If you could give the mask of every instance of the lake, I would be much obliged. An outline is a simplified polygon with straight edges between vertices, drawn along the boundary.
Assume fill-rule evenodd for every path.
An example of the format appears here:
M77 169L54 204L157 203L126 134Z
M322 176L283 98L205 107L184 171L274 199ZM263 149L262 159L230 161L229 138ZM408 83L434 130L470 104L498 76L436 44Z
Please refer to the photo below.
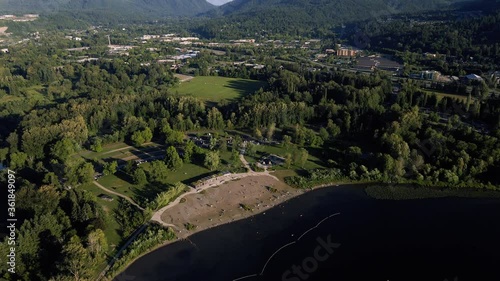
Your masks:
M286 281L317 280L438 281L451 280L466 281L500 280L500 273L497 269L500 261L500 200L451 198L399 201L376 200L368 197L361 186L341 186L314 190L250 218L221 226L192 235L189 239L173 243L140 258L114 280L155 281L170 281L279 280Z

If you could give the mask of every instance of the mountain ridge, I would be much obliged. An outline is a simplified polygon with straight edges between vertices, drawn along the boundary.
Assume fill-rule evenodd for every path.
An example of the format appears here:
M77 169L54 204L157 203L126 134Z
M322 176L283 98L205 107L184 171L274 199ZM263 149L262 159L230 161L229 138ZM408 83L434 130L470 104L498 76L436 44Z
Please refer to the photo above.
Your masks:
M204 0L9 0L0 2L0 13L28 13L47 14L66 11L77 12L81 11L85 12L102 11L108 11L114 14L150 16L194 16L198 14L203 13L215 8L215 6Z

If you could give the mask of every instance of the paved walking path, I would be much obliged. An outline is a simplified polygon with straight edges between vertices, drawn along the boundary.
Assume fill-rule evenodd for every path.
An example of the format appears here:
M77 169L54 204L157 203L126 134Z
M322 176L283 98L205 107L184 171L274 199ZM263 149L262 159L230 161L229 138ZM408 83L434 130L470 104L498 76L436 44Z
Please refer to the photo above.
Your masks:
M93 181L93 183L101 189L105 191L106 192L113 194L122 198L126 200L141 210L144 211L144 208L143 208L136 203L129 197L117 192L115 192L106 188L96 181Z

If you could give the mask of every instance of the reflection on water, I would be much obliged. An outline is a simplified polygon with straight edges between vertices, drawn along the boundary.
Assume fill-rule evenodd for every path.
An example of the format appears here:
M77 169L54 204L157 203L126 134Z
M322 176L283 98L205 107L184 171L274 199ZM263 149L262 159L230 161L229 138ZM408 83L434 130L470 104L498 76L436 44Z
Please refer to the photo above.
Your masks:
M290 281L313 280L376 280L391 281L500 280L500 274L495 270L500 259L500 248L498 244L500 208L500 200L456 199L452 198L404 201L378 201L367 197L361 188L344 186L313 191L251 218L201 232L189 238L196 246L188 242L182 241L169 245L143 257L130 266L118 280L152 281L159 280L193 281L252 280L277 280ZM337 212L341 214L318 224L322 219Z

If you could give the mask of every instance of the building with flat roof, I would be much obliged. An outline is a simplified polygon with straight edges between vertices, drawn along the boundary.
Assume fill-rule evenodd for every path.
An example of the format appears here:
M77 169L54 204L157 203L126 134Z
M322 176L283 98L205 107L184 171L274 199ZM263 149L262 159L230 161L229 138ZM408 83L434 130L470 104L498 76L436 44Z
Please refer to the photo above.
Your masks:
M342 57L355 57L357 55L357 51L352 49L345 48L341 48L337 50L337 56Z

